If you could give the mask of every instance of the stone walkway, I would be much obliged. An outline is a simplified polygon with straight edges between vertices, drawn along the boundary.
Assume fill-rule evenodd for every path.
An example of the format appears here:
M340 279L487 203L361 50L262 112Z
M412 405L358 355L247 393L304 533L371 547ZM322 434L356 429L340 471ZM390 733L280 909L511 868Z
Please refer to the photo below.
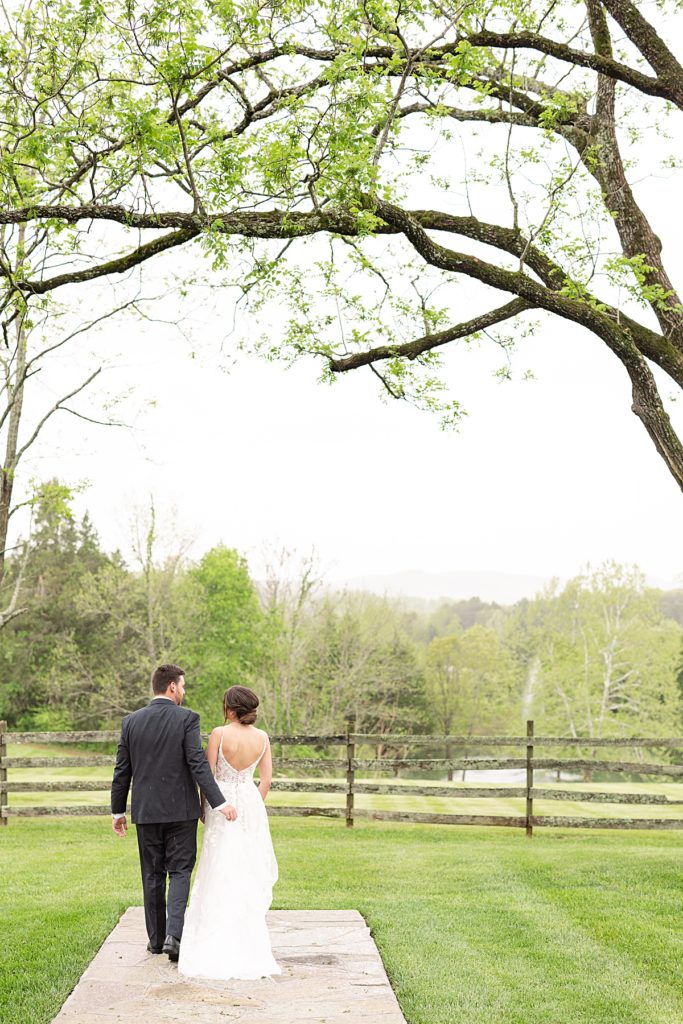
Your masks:
M143 912L141 906L128 909L98 952L52 1024L168 1024L174 1022L201 1024L227 1024L233 1020L245 1024L406 1024L390 985L376 946L361 915L355 911L278 911L269 913L268 920L274 954L283 971L282 975L258 981L204 982L183 980L165 955L147 954Z

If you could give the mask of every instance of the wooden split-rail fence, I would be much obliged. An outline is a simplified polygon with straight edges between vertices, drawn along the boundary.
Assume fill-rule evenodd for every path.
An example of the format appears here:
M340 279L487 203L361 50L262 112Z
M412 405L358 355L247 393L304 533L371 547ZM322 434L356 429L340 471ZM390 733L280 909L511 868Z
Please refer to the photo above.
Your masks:
M271 789L281 792L345 795L345 807L303 806L268 806L269 814L279 816L321 816L344 819L349 828L359 819L465 825L521 827L530 838L535 827L645 829L683 829L683 818L588 817L534 814L534 801L573 801L639 805L683 806L683 799L671 799L656 793L578 791L535 787L534 771L598 772L683 779L683 765L677 764L564 757L537 757L538 748L589 748L593 756L598 748L630 748L639 751L663 748L668 751L683 748L683 738L578 738L534 736L534 722L528 721L526 736L471 736L362 734L356 732L350 720L344 733L333 735L284 735L271 737L271 745L307 747L318 749L343 748L345 757L273 757L275 776ZM118 740L119 732L93 731L51 733L37 732L7 732L5 721L0 723L0 825L6 825L11 817L109 814L109 806L92 804L12 806L11 793L91 792L109 790L110 779L10 779L13 769L105 767L113 768L114 758L112 754L84 754L76 756L7 756L7 744L45 744L112 743ZM398 810L377 810L355 806L355 797L370 794L375 795L465 799L523 799L523 815L432 813ZM359 779L358 773L439 772L515 769L524 771L525 784L477 787L450 784L428 786L406 782ZM495 748L520 749L520 756L402 757L357 757L358 749L379 746L397 749L488 750ZM318 774L302 779L285 776L311 772L343 777L321 779Z

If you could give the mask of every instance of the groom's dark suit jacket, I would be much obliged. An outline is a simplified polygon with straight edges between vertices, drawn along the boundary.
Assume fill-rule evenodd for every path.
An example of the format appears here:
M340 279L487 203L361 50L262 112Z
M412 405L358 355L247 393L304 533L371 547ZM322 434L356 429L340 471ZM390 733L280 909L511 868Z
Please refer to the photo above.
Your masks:
M225 798L215 781L201 745L199 717L195 712L177 705L169 699L159 698L123 719L111 791L111 809L114 814L125 813L128 793L132 781L132 822L138 824L146 824L195 820L200 817L200 804L197 786L201 788L211 806L215 807L225 802Z

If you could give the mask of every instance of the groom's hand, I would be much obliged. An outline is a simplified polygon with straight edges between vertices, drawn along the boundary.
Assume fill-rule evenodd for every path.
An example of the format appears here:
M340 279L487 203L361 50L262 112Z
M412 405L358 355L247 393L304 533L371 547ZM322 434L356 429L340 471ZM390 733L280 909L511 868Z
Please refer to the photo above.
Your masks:
M224 816L227 820L232 821L237 820L237 813L236 808L232 805L229 804L219 809Z
M117 835L121 837L125 837L127 829L127 825L126 816L112 820L112 826L113 830Z

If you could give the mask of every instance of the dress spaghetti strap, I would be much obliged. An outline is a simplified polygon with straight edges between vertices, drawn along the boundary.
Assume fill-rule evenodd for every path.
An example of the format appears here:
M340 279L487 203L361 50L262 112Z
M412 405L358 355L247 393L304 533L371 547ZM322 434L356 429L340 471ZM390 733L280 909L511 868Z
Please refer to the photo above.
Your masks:
M266 751L268 744L268 737L266 736L264 740L264 745L260 755L259 756L253 766L255 768L259 763Z

